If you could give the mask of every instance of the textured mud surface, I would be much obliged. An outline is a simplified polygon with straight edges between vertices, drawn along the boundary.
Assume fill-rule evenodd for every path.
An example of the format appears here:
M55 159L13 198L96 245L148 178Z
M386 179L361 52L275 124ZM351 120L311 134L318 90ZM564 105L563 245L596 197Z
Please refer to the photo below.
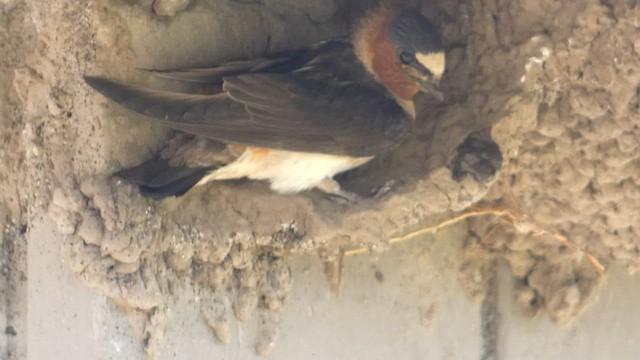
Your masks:
M59 1L49 4L34 1L0 0L0 120L2 124L0 216L6 220L1 257L19 256L21 236L30 223L44 216L52 218L66 237L64 261L91 286L105 293L130 314L131 322L152 355L158 347L174 296L184 286L196 286L201 314L221 344L230 341L229 321L249 321L256 312L263 330L255 341L256 351L266 354L273 345L279 318L292 285L286 257L313 251L325 260L334 285L339 285L340 253L360 246L375 255L390 246L387 240L455 216L471 206L504 210L509 216L472 217L458 278L473 297L482 298L487 269L495 259L506 259L521 285L514 296L533 314L544 308L556 322L570 322L590 302L603 278L600 267L618 259L634 271L640 264L638 229L640 209L640 99L640 8L632 1L603 2L584 0L563 3L547 0L487 1L483 0L423 2L422 9L443 31L449 67L443 83L447 100L443 105L422 104L413 139L392 154L340 178L345 187L365 194L393 179L396 184L385 197L355 205L339 204L315 192L291 196L275 195L258 182L228 182L202 187L181 198L154 202L141 197L136 189L108 176L114 171L149 158L170 134L106 101L83 84L82 75L92 73L158 86L171 86L134 68L170 68L204 66L230 59L297 47L346 32L348 20L368 5L328 1L146 1L98 0L85 2ZM451 165L457 162L456 151L471 132L489 133L505 157L496 182L472 176L452 176Z

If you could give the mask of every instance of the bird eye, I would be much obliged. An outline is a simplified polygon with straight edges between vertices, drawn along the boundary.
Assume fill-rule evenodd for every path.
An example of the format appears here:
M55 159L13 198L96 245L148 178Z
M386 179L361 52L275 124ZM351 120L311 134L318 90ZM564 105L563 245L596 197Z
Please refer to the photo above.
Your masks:
M414 59L414 57L412 53L406 52L402 51L404 52L401 52L399 57L401 62L406 65L408 65L412 63Z

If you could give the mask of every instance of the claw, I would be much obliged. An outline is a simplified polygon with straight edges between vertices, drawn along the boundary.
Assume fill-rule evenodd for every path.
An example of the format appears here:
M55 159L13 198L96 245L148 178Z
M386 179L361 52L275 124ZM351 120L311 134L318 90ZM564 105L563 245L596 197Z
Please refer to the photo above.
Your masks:
M392 191L394 187L398 184L398 180L393 179L386 181L382 186L378 187L377 187L371 190L371 196L372 198L377 200L381 198L385 195Z

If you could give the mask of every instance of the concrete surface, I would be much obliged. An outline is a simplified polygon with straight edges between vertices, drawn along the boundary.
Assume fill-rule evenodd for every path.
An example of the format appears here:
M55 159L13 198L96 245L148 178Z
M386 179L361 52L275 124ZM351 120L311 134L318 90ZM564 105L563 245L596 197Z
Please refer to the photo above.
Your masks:
M631 277L616 266L610 271L607 284L596 303L572 326L561 328L554 325L544 316L531 320L515 307L510 296L512 283L505 267L499 267L497 279L484 305L470 302L456 280L455 238L465 229L454 227L441 236L399 244L374 263L364 255L346 259L342 291L338 297L330 291L323 274L322 264L313 256L300 257L289 261L294 277L294 289L281 321L281 333L269 358L276 359L637 359L640 351L640 314L635 309L640 293L640 276ZM50 224L40 223L31 228L28 239L26 298L8 299L26 306L26 317L15 321L24 321L26 326L15 325L15 329L27 329L26 333L18 332L15 336L4 333L0 345L26 349L26 356L1 353L5 359L143 359L142 346L129 328L126 316L107 299L88 288L60 262L60 248L65 238L55 234ZM217 344L208 328L194 310L192 293L185 291L172 308L173 314L159 355L159 359L256 359L252 343L255 321L240 325L233 320L232 341L226 346Z
M602 359L631 360L640 358L640 313L638 309L640 294L640 275L631 276L619 266L614 266L609 270L605 284L599 293L598 301L570 326L562 327L555 326L545 315L532 319L523 314L514 304L511 298L512 277L503 268L499 281L499 295L498 306L500 317L498 336L498 353L501 359L541 360L545 359Z
M26 319L28 332L22 341L26 341L27 359L138 359L142 349L141 343L132 336L125 314L119 310L107 298L99 295L84 285L81 279L70 271L61 261L61 247L65 237L56 234L50 224L40 224L33 228L29 237L28 246L28 309Z

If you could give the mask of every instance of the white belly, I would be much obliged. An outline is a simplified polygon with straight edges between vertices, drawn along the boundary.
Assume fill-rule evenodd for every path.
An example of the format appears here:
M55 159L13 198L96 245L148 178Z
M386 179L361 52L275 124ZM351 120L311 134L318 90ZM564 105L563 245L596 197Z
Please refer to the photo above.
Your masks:
M362 157L358 158L333 155L296 152L279 150L253 149L248 147L237 160L230 164L214 171L202 179L198 184L199 185L215 180L246 178L269 181L273 190L280 193L293 193L313 188L325 179L330 178L337 174L361 165L372 159L374 157Z

